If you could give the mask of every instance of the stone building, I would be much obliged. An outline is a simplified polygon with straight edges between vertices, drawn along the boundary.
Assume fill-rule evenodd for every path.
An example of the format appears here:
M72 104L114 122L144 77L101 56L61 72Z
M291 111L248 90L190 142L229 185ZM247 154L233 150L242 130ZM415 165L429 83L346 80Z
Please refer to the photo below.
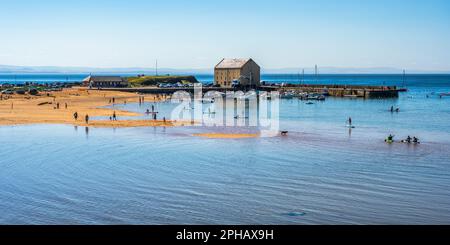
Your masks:
M260 85L260 69L259 65L255 63L252 59L223 59L215 66L214 77L214 83L223 87L232 87L238 85L246 87L255 87Z
M83 85L89 87L97 88L108 87L128 87L128 80L119 76L89 76L83 80Z

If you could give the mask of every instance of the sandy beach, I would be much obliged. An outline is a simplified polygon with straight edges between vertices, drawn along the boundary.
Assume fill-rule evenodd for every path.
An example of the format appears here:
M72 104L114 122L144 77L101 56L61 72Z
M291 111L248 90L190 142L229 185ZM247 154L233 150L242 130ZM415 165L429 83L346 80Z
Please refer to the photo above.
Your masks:
M2 95L0 102L0 125L46 124L70 124L80 126L105 127L133 127L156 126L174 126L181 125L181 122L176 123L168 120L165 122L161 120L120 120L121 116L140 116L140 114L132 112L120 110L116 110L100 107L111 105L114 97L114 104L135 103L139 102L139 98L144 98L144 102L157 102L163 99L155 95L142 95L131 93L111 91L91 90L84 88L73 88L60 91L52 92L41 92L38 96L26 95ZM90 118L100 116L110 117L115 112L119 120L116 121L106 120L90 120L88 124L85 121L85 115L89 115ZM78 112L78 120L74 119L74 112Z

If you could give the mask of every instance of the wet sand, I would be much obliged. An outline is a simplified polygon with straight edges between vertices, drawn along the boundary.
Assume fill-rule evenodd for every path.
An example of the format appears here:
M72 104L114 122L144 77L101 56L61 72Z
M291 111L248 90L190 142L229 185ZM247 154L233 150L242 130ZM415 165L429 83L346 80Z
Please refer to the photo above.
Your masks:
M251 138L255 138L259 137L259 134L252 134L228 133L230 134L224 133L202 133L200 134L194 134L194 136L201 137L209 138L214 139L232 139Z
M105 127L133 127L156 126L179 126L182 122L177 122L157 120L120 120L116 121L104 120L90 120L88 124L84 121L87 114L91 118L99 116L103 116L110 117L115 112L118 119L123 116L141 116L141 114L132 112L100 107L111 105L114 97L114 104L135 103L139 103L139 98L143 97L145 102L157 102L163 99L154 95L140 95L135 93L131 93L111 91L88 90L85 88L72 88L61 91L51 92L41 92L38 96L26 95L2 95L0 102L0 125L49 124L70 124L80 126ZM74 120L74 112L78 112L78 120ZM57 107L59 102L59 110Z

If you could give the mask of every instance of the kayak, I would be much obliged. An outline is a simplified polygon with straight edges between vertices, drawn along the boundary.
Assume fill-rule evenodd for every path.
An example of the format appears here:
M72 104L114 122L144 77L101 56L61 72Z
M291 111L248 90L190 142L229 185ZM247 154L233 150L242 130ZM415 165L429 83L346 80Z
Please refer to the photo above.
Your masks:
M420 144L420 142L415 142L411 141L409 142L405 140L401 140L403 141L400 141L400 143L409 144Z

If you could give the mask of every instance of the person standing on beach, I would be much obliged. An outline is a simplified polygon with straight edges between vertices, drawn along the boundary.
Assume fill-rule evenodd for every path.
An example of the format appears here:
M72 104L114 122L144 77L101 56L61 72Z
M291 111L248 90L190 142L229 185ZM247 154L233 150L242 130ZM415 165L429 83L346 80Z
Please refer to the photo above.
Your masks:
M88 114L86 114L85 119L86 124L90 123L89 122L89 118Z
M69 108L68 107L67 103L65 103L65 109Z
M73 116L76 121L78 117L78 113L76 111L73 115Z
M113 121L117 121L116 113L114 110L113 114L112 119L113 117Z

